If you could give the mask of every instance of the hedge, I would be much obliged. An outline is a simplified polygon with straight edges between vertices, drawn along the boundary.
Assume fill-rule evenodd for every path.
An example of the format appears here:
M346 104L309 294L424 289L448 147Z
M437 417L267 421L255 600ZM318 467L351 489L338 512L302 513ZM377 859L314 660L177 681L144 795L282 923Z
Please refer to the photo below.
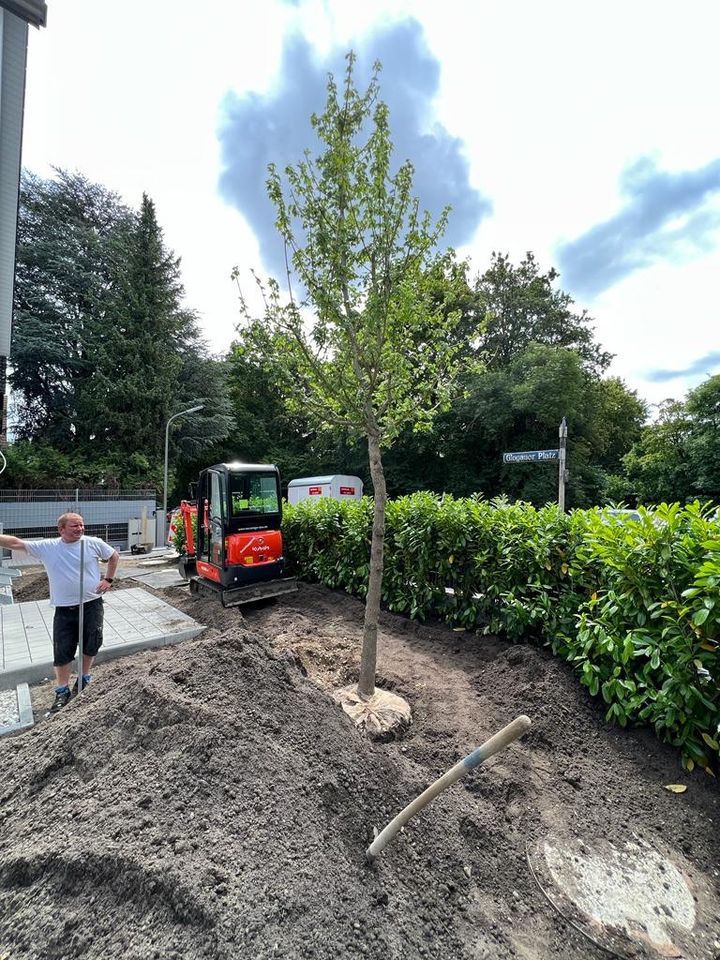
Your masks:
M607 703L607 719L619 724L651 724L661 738L679 747L687 770L699 765L711 774L717 769L720 713L718 636L720 632L720 521L712 506L696 502L686 506L662 504L652 509L640 508L638 520L600 508L563 514L553 504L539 510L528 504L416 493L387 503L383 600L388 609L421 620L431 617L486 634L502 634L514 641L536 640L573 664L583 684ZM373 500L343 503L325 498L285 508L283 527L288 564L299 576L364 597L367 589Z

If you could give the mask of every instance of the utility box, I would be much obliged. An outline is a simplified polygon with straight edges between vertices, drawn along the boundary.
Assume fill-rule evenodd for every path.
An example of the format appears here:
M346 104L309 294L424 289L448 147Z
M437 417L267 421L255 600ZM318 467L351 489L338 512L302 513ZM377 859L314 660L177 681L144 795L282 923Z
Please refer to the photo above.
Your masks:
M128 521L128 547L133 554L144 553L150 553L155 545L156 531L156 522L155 518L148 518L146 508L143 509L141 518L133 518Z
M326 476L299 478L290 481L288 485L288 504L293 505L305 500L318 500L324 497L329 497L340 501L351 500L361 500L363 493L363 484L359 477L344 475L330 475Z

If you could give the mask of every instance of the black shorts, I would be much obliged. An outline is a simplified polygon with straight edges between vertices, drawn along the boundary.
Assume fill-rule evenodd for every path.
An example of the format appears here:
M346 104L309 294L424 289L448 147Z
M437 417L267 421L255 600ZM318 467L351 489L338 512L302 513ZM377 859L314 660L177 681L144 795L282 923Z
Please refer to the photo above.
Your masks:
M63 666L72 662L77 652L79 633L79 606L60 606L55 609L53 628L54 666ZM83 654L89 656L95 656L101 647L103 638L103 600L99 597L97 600L85 602L83 612Z

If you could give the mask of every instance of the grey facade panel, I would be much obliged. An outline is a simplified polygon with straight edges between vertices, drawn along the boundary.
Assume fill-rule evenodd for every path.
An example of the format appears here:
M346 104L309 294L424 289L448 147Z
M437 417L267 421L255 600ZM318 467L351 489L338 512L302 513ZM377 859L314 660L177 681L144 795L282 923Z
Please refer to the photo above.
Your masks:
M0 356L8 356L10 352L18 201L28 27L26 22L0 8Z
M102 538L125 549L128 543L128 523L132 520L141 520L144 514L149 521L158 518L157 540L161 545L163 533L162 513L154 499L139 499L118 501L108 500L98 501L66 500L31 502L0 502L0 527L5 533L15 535L25 539L35 539L57 536L56 522L59 515L65 512L77 512L83 516L88 533Z

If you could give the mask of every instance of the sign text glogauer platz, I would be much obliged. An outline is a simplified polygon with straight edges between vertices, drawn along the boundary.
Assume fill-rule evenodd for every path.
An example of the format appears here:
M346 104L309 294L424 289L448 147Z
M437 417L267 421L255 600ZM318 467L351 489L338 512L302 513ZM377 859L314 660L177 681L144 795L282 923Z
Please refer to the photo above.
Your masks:
M559 460L559 450L555 449L549 450L524 451L516 452L507 452L503 453L503 463L509 463L535 462L550 461L555 461Z

